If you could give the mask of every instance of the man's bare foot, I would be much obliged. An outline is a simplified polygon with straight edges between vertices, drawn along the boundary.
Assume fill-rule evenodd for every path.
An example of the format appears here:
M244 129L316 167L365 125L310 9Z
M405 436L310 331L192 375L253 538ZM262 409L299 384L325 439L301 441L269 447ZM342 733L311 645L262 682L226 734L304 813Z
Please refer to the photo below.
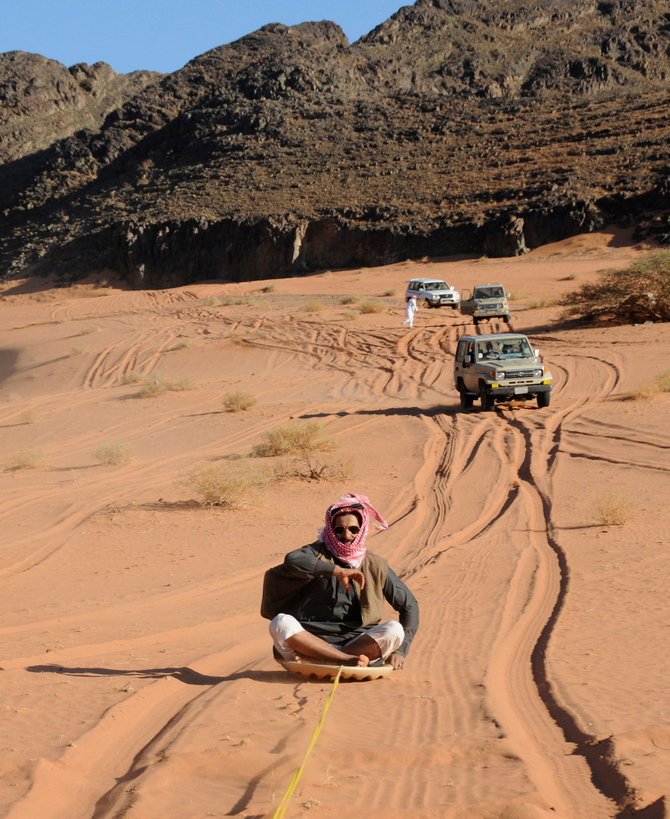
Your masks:
M288 661L303 663L329 665L340 665L362 667L368 667L370 660L366 655L355 656L349 655L340 659L324 659L302 656L296 653Z
M366 655L360 655L358 656L352 656L350 660L344 662L343 665L361 667L368 667L370 660Z

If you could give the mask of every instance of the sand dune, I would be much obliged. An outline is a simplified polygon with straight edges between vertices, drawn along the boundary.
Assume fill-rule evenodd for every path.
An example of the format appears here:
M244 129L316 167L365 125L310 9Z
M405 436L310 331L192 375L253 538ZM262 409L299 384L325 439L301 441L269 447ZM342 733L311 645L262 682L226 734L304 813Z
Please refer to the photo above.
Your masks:
M455 259L241 284L211 282L173 290L140 292L85 283L68 290L14 282L0 291L0 517L1 527L0 816L16 819L272 816L311 739L331 687L327 682L290 677L272 660L266 623L258 614L261 574L287 551L315 539L326 506L345 490L366 492L392 526L369 542L409 584L420 601L422 622L405 670L384 681L340 684L286 815L493 818L665 816L670 794L670 563L668 549L670 478L669 394L627 401L628 394L669 368L670 330L666 325L571 327L557 325L555 299L608 267L624 266L641 251L620 235L603 232L544 247L518 259ZM512 294L512 328L529 334L552 368L556 384L550 408L514 405L486 413L460 410L450 374L457 338L474 328L457 311L420 309L413 330L402 327L404 284L412 275L439 275L459 288L501 280ZM265 432L290 419L318 420L337 443L336 457L352 461L350 479L278 481L240 512L201 508L183 477L197 463L245 462ZM139 399L137 376L162 376L185 388ZM598 506L607 498L630 507L626 525L603 525ZM258 402L244 413L224 413L222 399L232 391L250 392ZM132 459L114 466L95 457L101 443L126 447ZM361 315L345 296L383 301L384 310Z

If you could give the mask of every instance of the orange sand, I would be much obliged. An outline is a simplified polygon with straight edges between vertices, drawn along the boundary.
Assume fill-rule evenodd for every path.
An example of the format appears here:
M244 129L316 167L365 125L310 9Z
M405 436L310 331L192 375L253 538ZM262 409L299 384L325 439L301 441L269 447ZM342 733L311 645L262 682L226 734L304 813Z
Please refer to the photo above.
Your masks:
M670 791L670 560L668 549L670 478L669 394L633 401L625 396L670 367L669 325L559 329L554 300L608 267L624 266L641 251L613 233L572 238L516 259L463 259L337 272L274 282L210 283L143 293L85 283L69 289L37 290L32 282L6 284L0 294L0 456L5 467L22 450L41 451L44 466L0 471L1 544L0 815L14 819L271 817L306 749L331 686L288 676L272 659L266 622L258 615L261 574L287 551L314 539L327 504L346 490L365 492L392 526L369 542L402 575L420 600L422 624L404 670L383 681L341 684L286 816L344 817L613 817L648 806L647 817L663 816ZM460 411L450 372L457 337L474 329L456 311L420 309L413 331L402 326L404 286L415 275L440 276L462 290L478 282L503 282L512 295L512 329L529 333L554 373L556 387L548 410L527 404L486 413ZM337 457L353 459L352 478L346 480L274 482L257 503L239 512L201 508L180 478L197 463L248 455L263 433L290 419L317 419L338 444ZM192 379L200 388L139 400L138 385L123 380L132 371ZM598 504L609 495L629 500L632 517L625 526L599 524ZM134 459L122 465L103 465L94 453L104 443L132 446ZM242 414L223 413L222 398L233 390L253 393L258 404ZM343 295L379 299L393 289L384 312L355 315ZM212 305L206 299L249 296L242 304ZM301 309L315 299L325 306L320 312Z

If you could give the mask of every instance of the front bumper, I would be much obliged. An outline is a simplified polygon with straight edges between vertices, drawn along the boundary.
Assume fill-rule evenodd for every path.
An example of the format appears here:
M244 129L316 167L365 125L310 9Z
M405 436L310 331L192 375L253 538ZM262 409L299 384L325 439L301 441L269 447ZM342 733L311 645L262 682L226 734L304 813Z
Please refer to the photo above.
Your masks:
M550 392L553 388L552 383L540 383L542 384L520 385L511 385L489 384L487 388L493 396L506 396L515 397L517 396L522 398L526 395L534 395L541 393Z

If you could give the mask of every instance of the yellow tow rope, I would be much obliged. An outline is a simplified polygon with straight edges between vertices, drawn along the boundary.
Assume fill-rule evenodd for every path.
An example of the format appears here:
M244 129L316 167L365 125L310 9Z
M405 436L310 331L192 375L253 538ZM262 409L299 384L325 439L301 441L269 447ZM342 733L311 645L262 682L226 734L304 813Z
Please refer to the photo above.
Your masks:
M325 717L339 682L341 673L343 667L341 665L333 682L331 690L322 710L321 716L308 746L301 764L296 771L275 812L272 819L282 819L290 801L291 797L303 771L308 757L316 742L325 721Z

